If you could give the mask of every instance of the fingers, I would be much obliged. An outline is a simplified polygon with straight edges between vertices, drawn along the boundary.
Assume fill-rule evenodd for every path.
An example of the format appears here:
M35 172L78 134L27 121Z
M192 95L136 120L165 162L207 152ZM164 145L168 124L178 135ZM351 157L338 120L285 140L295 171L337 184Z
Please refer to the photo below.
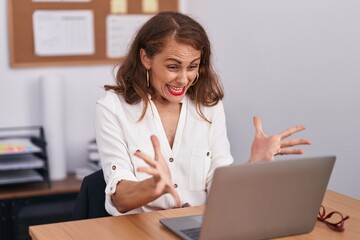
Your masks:
M287 129L279 134L282 140L283 139L284 139L292 135L297 132L299 132L305 130L305 127L301 125L293 127Z
M307 139L304 139L302 138L300 139L287 140L282 142L281 143L281 148L292 147L292 146L301 145L309 145L311 144L311 140Z
M255 134L256 136L260 136L264 135L262 127L262 123L260 118L258 116L254 116L253 118L253 122L255 129Z
M296 155L300 155L304 153L305 152L301 149L284 148L283 148L280 149L282 150L278 153L274 155L289 155L293 154Z
M137 171L140 172L146 173L155 177L158 177L159 175L158 170L154 169L156 168L143 167L139 167L138 166Z
M176 190L172 187L170 193L173 197L174 198L175 208L177 208L181 207L180 198Z
M147 164L153 168L157 167L156 166L156 164L155 160L148 155L142 152L140 152L139 150L135 152L134 155L140 158L146 162Z
M148 165L152 167L156 167L156 161L159 161L157 160L162 159L162 156L160 147L160 143L158 139L155 135L153 135L150 137L154 150L155 154L154 159L150 157L150 156L144 153L143 153L139 150L138 150L133 154L136 156L144 160Z
M156 159L154 160L158 160L161 159L162 155L160 147L160 143L158 139L155 135L153 135L150 137L154 150L155 154L154 158Z
M305 130L305 128L303 125L299 125L294 127L289 128L282 132L278 134L282 140L294 134L295 133ZM256 134L256 136L265 136L264 131L263 133L262 123L261 119L257 116L254 116L253 119L253 123L255 128ZM301 140L303 143L301 144L310 144L310 140L305 139L301 139Z
M170 187L169 191L167 192L169 193L173 196L174 200L174 208L180 208L181 206L180 198L177 192L174 188L175 187Z
M160 147L160 143L158 139L154 134L150 137L154 150L155 154L154 159L148 155L137 150L134 155L144 160L150 167L138 167L137 170L139 172L146 173L150 175L154 178L156 182L156 186L154 190L156 195L161 195L165 193L165 192L169 193L173 196L175 203L175 207L177 208L181 206L180 202L180 198L177 192L171 182L171 176L169 170L162 164L163 158Z
M301 138L299 139L294 139L281 141L281 143L280 152L275 155L288 155L292 154L297 155L302 154L305 152L301 149L297 149L291 148L290 147L301 145L310 145L312 140L308 139ZM280 132L280 136L281 140L285 139L293 134L304 130L305 128L304 126L300 125L301 126L296 126L288 129L281 133Z
M156 135L151 135L150 138L151 141L154 149L155 151L160 150L160 144L158 139Z
M311 143L312 142L308 139L295 139L293 140L288 140L281 142L281 144L280 148L276 154L274 155L288 155L293 154L297 155L302 154L305 152L301 149L297 149L293 148L290 147L301 145L310 145Z
M284 140L292 135L305 129L304 125L300 125L289 128L284 131L274 135L268 136L263 132L261 119L257 116L253 116L253 121L255 129L255 138L252 145L251 150L251 155L250 160L257 159L266 159L273 160L275 155L301 154L305 152L301 149L292 148L295 146L302 145L307 145L311 144L311 140L303 138Z
M167 188L166 192L171 194L173 196L174 200L174 207L177 208L181 207L180 197L175 189L172 185L167 185L166 190ZM156 185L155 193L159 195L163 193L165 187L165 183L160 183Z

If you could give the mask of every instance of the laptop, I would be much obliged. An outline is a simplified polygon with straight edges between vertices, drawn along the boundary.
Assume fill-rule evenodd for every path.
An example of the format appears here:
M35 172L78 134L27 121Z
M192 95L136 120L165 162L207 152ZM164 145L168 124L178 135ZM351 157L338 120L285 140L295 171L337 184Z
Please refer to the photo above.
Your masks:
M268 239L307 233L312 231L315 225L317 217L335 161L335 156L320 157L273 161L248 164L238 164L217 168L214 175L211 189L208 196L204 214L191 216L159 219L162 224L183 239L245 239L249 240L258 239Z

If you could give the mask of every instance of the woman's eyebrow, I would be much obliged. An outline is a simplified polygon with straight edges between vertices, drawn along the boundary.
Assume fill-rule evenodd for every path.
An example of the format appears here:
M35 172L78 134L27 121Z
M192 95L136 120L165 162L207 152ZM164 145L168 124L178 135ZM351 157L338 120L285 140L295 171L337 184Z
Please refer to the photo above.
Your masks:
M166 61L174 61L178 63L178 64L182 64L182 62L177 59L173 58L167 58ZM196 61L202 59L200 58L201 57L197 58L190 62L193 63Z
M193 63L198 60L201 60L201 57L195 59L190 63Z
M168 58L164 61L174 61L180 64L183 63L177 59L173 58Z

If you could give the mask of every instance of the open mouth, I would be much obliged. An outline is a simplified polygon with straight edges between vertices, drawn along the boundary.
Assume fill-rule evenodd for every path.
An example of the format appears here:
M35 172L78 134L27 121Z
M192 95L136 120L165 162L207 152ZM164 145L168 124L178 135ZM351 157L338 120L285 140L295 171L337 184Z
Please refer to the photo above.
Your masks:
M185 86L181 87L178 87L167 85L166 86L170 94L174 96L179 96L183 94L184 94L185 90Z

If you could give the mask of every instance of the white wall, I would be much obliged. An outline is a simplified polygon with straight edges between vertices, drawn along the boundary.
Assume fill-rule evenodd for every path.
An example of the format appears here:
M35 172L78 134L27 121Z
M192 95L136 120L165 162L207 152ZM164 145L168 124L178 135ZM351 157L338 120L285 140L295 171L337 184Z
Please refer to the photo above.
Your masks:
M334 154L338 157L329 188L360 199L360 161L357 150L360 144L360 112L359 108L360 96L357 92L360 88L360 29L357 25L360 21L360 3L356 0L275 0L271 1L245 0L190 0L181 0L181 7L198 19L207 29L213 44L215 66L223 82L225 89L225 105L227 116L229 137L232 145L232 153L239 163L247 160L253 135L252 116L256 114L262 117L265 131L270 135L297 124L305 124L308 130L299 136L312 138L314 144L310 147L304 147L307 156L313 156ZM100 86L113 81L112 66L85 66L20 69L9 68L7 20L7 1L0 1L0 52L0 127L41 124L39 81L40 75L60 73L65 79L66 117L65 130L68 169L71 170L86 163L86 142L94 137L93 120L95 101L105 94Z
M263 129L269 134L273 134L293 125L304 124L308 130L298 136L311 138L313 143L310 147L306 146L304 157L336 154L337 162L330 181L329 188L360 199L360 159L358 150L360 145L360 69L360 29L358 25L360 21L360 2L356 0L269 0L225 0L221 1L207 0L192 0L187 2L187 12L204 24L212 40L216 67L225 87L225 108L227 116L228 132L232 147L232 152L237 161L242 162L248 158L250 146L254 132L251 116L258 115L263 118Z
M95 101L104 95L104 91L100 88L106 83L111 83L113 80L113 66L84 66L41 68L10 68L9 63L8 29L7 18L7 1L0 1L0 35L1 36L0 47L0 127L37 125L41 125L42 121L40 105L40 83L39 78L44 75L59 74L65 79L65 129L67 168L71 170L83 165L87 162L86 149L86 145L88 141L94 138L94 120Z

